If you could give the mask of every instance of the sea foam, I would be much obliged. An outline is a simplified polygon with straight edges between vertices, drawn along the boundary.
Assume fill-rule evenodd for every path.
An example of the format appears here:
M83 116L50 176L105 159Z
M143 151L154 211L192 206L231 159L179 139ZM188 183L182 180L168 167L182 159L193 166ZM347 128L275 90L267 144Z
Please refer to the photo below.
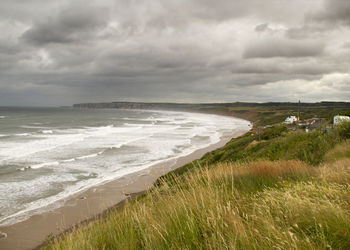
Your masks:
M16 136L3 139L0 148L0 165L15 165L19 181L13 183L13 177L3 177L0 181L0 223L9 224L26 218L32 214L39 213L45 209L51 209L61 204L63 199L94 186L122 177L128 174L144 170L155 164L190 154L196 150L218 142L225 132L229 133L236 128L248 129L248 122L227 117L210 115L179 112L153 111L114 111L101 111L97 114L101 115L98 120L87 111L85 115L75 110L78 121L70 127L59 120L35 119L38 124L29 121L25 123L39 130L34 132L27 127L16 130ZM66 115L60 114L64 121L74 119ZM40 130L40 124L45 124L45 128ZM46 124L55 124L54 128ZM43 114L39 113L38 118ZM103 114L104 119L100 119Z

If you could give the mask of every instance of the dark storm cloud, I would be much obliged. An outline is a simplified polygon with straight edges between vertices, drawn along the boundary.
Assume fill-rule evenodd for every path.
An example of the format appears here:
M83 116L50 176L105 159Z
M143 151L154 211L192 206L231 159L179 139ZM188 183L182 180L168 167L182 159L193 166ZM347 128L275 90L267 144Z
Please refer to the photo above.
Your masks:
M348 78L350 66L350 53L347 44L350 40L350 31L348 17L345 13L348 6L347 1L261 0L214 1L210 0L180 0L118 1L106 0L80 1L74 0L33 1L3 0L0 6L0 105L64 105L79 102L93 102L122 100L139 101L184 101L188 102L233 101L261 101L280 100L293 101L295 97L313 101L321 98L332 99L343 99L348 90L343 80ZM318 89L326 90L331 96L327 98ZM334 85L326 85L331 80Z

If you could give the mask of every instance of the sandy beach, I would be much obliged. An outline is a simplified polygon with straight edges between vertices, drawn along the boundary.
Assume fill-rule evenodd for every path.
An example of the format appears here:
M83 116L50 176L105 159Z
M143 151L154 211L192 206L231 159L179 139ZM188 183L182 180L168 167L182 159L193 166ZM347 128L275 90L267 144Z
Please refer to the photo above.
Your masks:
M119 205L128 198L133 197L146 191L150 188L158 178L167 173L192 161L201 157L206 153L221 147L225 145L230 139L244 134L247 130L235 130L230 136L222 137L220 141L205 148L200 149L186 156L181 157L163 162L141 171L127 175L104 184L90 188L86 191L73 195L64 201L64 205L56 209L33 216L26 220L9 226L0 227L0 232L5 233L7 236L0 239L0 249L31 249L38 248L44 244L46 239L50 236L57 235L66 230L81 222L95 218L107 210L111 208Z

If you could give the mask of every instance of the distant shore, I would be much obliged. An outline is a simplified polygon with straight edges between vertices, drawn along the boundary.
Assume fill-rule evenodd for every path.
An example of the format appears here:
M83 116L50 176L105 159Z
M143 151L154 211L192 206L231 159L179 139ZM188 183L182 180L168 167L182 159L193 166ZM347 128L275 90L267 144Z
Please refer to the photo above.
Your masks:
M133 198L139 194L146 192L154 183L158 178L171 171L201 157L206 153L221 147L233 138L237 137L247 132L249 129L237 129L230 135L221 138L219 142L198 150L186 156L181 157L163 162L141 171L127 175L110 182L97 186L91 188L86 191L79 193L68 198L62 207L33 216L26 220L9 226L0 227L0 232L5 232L8 237L0 239L1 248L9 249L28 249L37 248L43 245L48 236L57 235L66 230L68 230L81 222L93 220L112 208L122 205L124 201L129 198Z

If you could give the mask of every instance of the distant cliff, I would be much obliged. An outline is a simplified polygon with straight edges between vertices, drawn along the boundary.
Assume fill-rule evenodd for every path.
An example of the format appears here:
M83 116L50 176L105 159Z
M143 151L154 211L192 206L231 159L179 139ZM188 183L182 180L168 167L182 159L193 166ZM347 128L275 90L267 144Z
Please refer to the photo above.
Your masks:
M172 110L195 110L208 106L207 104L188 104L166 103L153 103L133 102L112 102L108 103L86 103L74 104L73 107L76 108L87 108L100 109L104 108L117 109L151 109Z
M89 109L130 109L153 110L181 111L191 112L224 115L228 115L246 119L247 117L243 115L231 111L228 107L228 105L233 105L231 104L210 103L206 104L202 103L203 104L178 103L155 103L133 102L112 102L108 103L86 103L74 104L72 108Z

